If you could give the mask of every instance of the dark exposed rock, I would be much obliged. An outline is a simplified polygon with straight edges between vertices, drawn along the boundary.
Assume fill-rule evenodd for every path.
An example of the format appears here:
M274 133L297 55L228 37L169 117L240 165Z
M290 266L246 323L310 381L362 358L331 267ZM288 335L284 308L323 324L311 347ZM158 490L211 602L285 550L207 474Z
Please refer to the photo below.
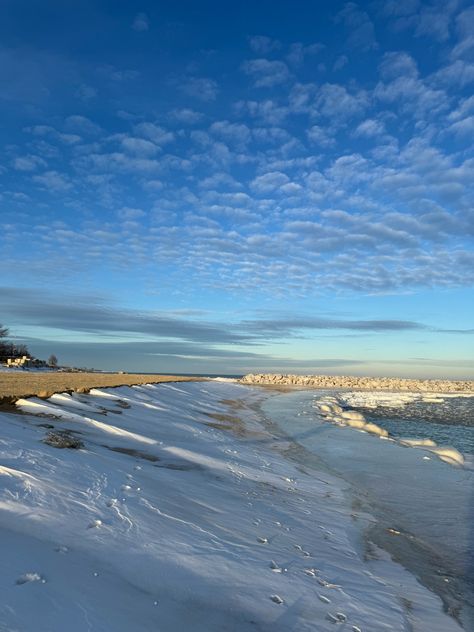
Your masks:
M54 432L49 432L43 440L44 443L53 447L58 448L80 449L84 447L84 445L82 441L72 435L70 431L64 430L59 430Z

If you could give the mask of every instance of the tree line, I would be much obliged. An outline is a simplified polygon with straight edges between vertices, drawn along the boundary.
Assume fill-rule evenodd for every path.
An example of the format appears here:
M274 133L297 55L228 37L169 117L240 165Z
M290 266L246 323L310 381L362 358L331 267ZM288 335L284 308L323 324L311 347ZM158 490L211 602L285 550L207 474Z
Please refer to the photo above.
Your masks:
M8 340L9 333L9 329L1 324L0 325L0 362L5 362L10 358L14 359L26 356L31 356L27 346L24 344L16 344ZM50 366L57 366L58 361L55 355L53 353L49 358L47 364Z

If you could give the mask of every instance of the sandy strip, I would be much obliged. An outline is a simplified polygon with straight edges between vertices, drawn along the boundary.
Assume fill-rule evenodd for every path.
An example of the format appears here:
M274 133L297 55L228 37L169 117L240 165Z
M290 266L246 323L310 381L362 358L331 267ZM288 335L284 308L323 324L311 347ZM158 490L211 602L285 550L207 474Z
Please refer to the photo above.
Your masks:
M171 376L140 374L121 374L117 373L105 374L98 373L28 372L21 373L16 371L11 373L0 372L0 404L12 403L21 398L26 398L34 396L47 397L57 392L74 391L86 391L92 388L111 387L149 383L154 383L184 381L198 381L204 378L200 378L181 376Z

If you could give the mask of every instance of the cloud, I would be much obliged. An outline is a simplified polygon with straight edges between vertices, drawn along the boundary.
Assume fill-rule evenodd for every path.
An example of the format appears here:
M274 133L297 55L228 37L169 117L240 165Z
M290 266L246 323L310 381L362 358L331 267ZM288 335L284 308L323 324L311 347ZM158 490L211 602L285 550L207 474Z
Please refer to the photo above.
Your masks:
M351 94L343 85L326 83L321 86L317 93L315 101L316 111L328 118L343 121L363 113L369 104L368 96L362 90L355 94Z
M379 66L381 76L386 80L396 79L400 77L406 78L410 77L416 79L419 74L416 62L407 52L390 52L385 53Z
M251 135L249 127L243 124L233 123L226 120L222 121L215 121L210 127L210 132L226 141L239 147L245 147L251 139Z
M157 338L171 338L197 343L242 343L249 340L250 336L234 332L232 328L208 322L193 321L168 315L164 313L142 312L124 309L107 304L100 300L77 296L68 301L58 300L53 296L30 289L26 292L15 288L5 287L0 290L6 302L4 313L6 318L14 318L17 323L63 330L70 332L79 332L119 337L124 334L144 335Z
M40 167L45 167L47 163L41 157L34 155L27 155L25 156L16 157L13 161L13 165L16 170L21 171L28 172L37 170Z
M447 130L455 135L471 142L471 140L474 136L474 116L472 115L461 120L457 121L448 127Z
M184 80L181 86L181 90L186 94L206 102L214 101L216 98L219 91L218 85L215 80L208 78L202 78L195 77Z
M51 170L39 175L34 175L32 178L33 181L40 185L44 188L49 190L53 192L63 192L67 191L72 188L72 184L68 178L68 177L53 170Z
M268 99L260 101L250 100L244 101L242 100L235 103L234 108L237 114L241 116L248 116L269 125L279 125L286 119L290 112L288 107L283 106L274 100Z
M412 30L416 37L429 37L438 42L446 42L452 33L453 17L459 6L459 0L431 0L431 2L420 2L420 0L389 0L381 5L381 14L391 19L391 26L394 31Z
M89 85L85 84L81 84L77 89L74 95L81 100L86 102L97 97L97 90L93 87Z
M361 136L366 137L376 137L381 135L385 133L385 127L383 122L377 120L371 119L366 119L358 125L354 132L355 137Z
M101 128L95 123L86 117L82 115L71 115L65 118L65 127L69 130L80 133L88 135L96 135L101 132Z
M109 64L101 65L97 70L98 74L113 82L120 82L138 79L140 76L140 72L136 70L132 69L119 69L114 66Z
M32 332L40 327L44 341L58 339L57 348L66 339L69 346L80 340L86 346L97 345L104 350L112 348L134 350L138 354L168 355L208 358L252 358L260 362L281 360L288 364L302 362L267 355L263 345L269 341L285 341L292 338L300 338L322 331L349 331L362 335L422 331L428 329L424 324L405 320L358 320L310 317L268 318L231 322L212 322L190 317L186 318L179 313L130 310L107 302L97 296L70 295L66 301L44 292L6 287L0 289L5 300L4 319L13 323L15 328L27 327ZM322 365L345 363L345 360L322 360ZM57 331L64 332L58 337Z
M170 118L179 122L183 124L193 125L199 123L205 116L201 113L196 111L189 108L179 108L172 110L169 114Z
M348 62L348 57L345 55L341 55L336 58L336 59L333 65L333 71L338 71L342 69Z
M452 63L441 68L430 76L429 81L437 85L454 88L458 87L462 88L474 82L474 64L458 59Z
M308 139L313 143L322 147L330 147L336 144L335 140L331 134L330 130L325 127L314 125L308 129L307 132Z
M340 12L336 15L336 23L343 23L349 33L347 40L347 44L353 48L358 48L367 51L378 47L375 36L374 26L367 13L361 10L355 2L348 2Z
M124 207L118 211L118 215L121 220L134 220L145 217L146 213L142 209L126 207Z
M132 29L138 32L143 32L149 30L149 20L148 16L144 13L138 13L135 17L132 24Z
M314 318L292 318L288 319L248 321L244 321L243 326L248 331L271 337L294 335L299 332L307 330L313 331L324 330L348 330L356 332L385 332L414 331L427 329L427 327L417 322L402 320L349 320Z
M160 146L172 142L175 137L173 133L166 130L160 126L150 122L143 122L133 126L133 131L137 134L151 141L155 144Z
M156 155L161 149L154 143L148 140L141 138L132 137L125 135L120 135L120 144L125 151L134 155L145 158Z
M281 48L281 42L275 39L265 36L260 35L258 36L254 36L249 38L249 43L250 47L254 52L258 54L265 55L273 51L277 50Z
M393 103L405 114L410 113L423 120L428 116L433 116L439 112L447 109L449 101L446 93L442 90L432 88L428 83L419 78L416 63L407 53L386 53L383 57L380 66L380 72L383 79L376 86L373 93L374 97L384 103Z
M256 87L261 87L270 88L280 84L285 83L289 80L290 74L287 65L281 61L271 61L264 58L244 61L240 68L244 71L243 72L253 78L255 88Z
M474 7L470 7L458 15L456 19L456 29L458 37L458 41L451 51L451 56L455 59L460 58L473 61L474 57L474 36L472 26L474 22Z
M286 174L279 172L270 172L257 177L251 182L251 187L257 194L263 195L274 192L284 185L290 182Z
M324 44L318 43L311 44L309 45L305 45L300 42L297 42L290 45L290 50L286 57L287 61L291 64L296 65L302 64L307 56L315 55L325 48Z

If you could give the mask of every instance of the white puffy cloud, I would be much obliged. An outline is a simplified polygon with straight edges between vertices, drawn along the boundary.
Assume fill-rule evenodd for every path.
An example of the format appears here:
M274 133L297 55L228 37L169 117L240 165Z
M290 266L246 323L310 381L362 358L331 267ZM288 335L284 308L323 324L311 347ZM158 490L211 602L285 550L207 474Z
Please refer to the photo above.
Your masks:
M160 146L172 142L174 139L174 134L160 126L150 122L142 122L134 126L133 129L135 133L147 139Z
M100 126L95 123L88 118L82 115L71 115L66 118L64 122L67 129L79 133L90 135L95 135L100 134L101 130Z
M436 85L440 85L444 87L454 88L458 87L462 88L474 82L474 63L467 62L457 59L452 63L441 68L430 76L430 81Z
M474 34L473 30L474 18L474 7L470 7L458 15L456 19L456 29L458 37L458 41L451 51L451 56L454 58L463 58L467 60L474 60Z
M350 47L357 48L367 51L378 47L375 36L374 26L368 14L360 9L356 3L352 2L347 2L341 11L336 15L336 22L342 22L345 26L348 32L347 43Z
M307 135L309 140L313 143L322 147L330 147L336 144L336 141L330 130L328 128L317 125L312 125L307 131Z
M337 71L342 69L348 62L348 57L345 55L341 55L339 56L338 56L333 65L333 71Z
M317 54L325 48L323 44L318 42L313 44L305 45L300 42L295 42L290 45L290 50L286 56L286 60L291 64L296 65L302 64L307 56L312 56Z
M170 118L177 121L181 123L190 125L198 123L203 119L204 115L200 112L198 112L190 108L179 108L172 110L169 114Z
M400 77L411 78L417 78L419 74L416 62L411 55L405 52L388 52L390 53L385 53L379 66L381 76L385 80L389 80L396 79Z
M47 163L41 157L34 155L26 155L14 158L13 163L14 168L19 171L29 172L37 170L40 167L45 167Z
M251 188L257 193L261 195L271 193L279 189L290 181L287 175L278 171L270 172L257 177L251 182Z
M245 61L241 67L243 72L253 78L255 87L263 87L270 88L288 81L290 77L290 74L287 65L281 61L273 61L263 58Z
M357 136L374 137L384 134L386 130L384 125L381 121L373 119L366 119L359 124L355 130L353 135Z
M214 79L201 77L192 77L184 80L180 86L182 91L186 94L194 97L202 101L207 102L214 101L216 98L219 91L218 84Z
M236 113L241 116L249 116L269 125L278 125L282 123L289 114L289 108L282 105L276 101L271 99L264 99L266 100L258 101L254 100L238 101L234 106Z
M254 52L258 54L265 55L281 48L281 42L275 39L273 39L267 36L259 35L248 38L250 47Z
M49 191L56 192L65 192L72 188L72 184L68 177L53 170L50 170L38 175L31 176L33 181Z
M361 90L352 95L343 85L326 83L322 85L318 91L315 101L316 111L331 120L332 119L343 121L350 119L363 113L369 105L369 100L367 94Z
M154 143L148 140L142 138L132 137L124 134L120 140L120 144L124 150L134 155L138 156L147 157L156 155L161 149Z
M249 128L246 124L233 123L226 120L222 121L215 121L209 128L211 133L227 142L229 142L238 146L244 146L248 144L251 138L251 133Z

